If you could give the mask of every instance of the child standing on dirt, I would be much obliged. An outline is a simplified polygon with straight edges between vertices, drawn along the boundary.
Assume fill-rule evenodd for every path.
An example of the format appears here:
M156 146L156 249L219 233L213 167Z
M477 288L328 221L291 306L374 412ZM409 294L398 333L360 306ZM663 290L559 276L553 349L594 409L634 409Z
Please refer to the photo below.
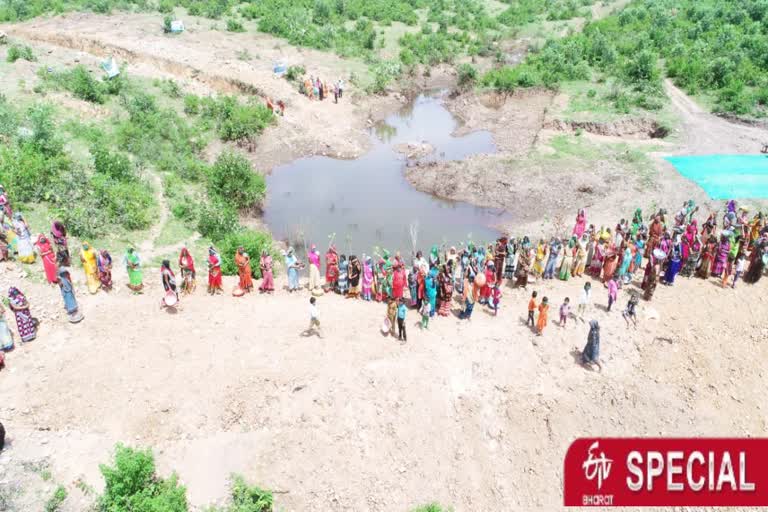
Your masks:
M431 308L429 301L425 300L422 303L420 311L421 317L421 325L422 329L428 329L428 325L430 316Z
M560 326L565 327L569 313L570 314L571 309L570 306L570 298L566 297L563 303L560 307L559 311L560 319Z
M537 335L540 336L543 334L543 331L547 324L548 320L548 309L549 311L548 297L544 296L542 301L538 308L539 314L536 326L537 328Z
M404 343L407 341L406 327L405 322L407 311L405 300L401 298L397 309L397 313L398 335L400 341Z
M323 337L321 329L318 309L316 305L316 298L311 296L309 309L310 317L310 322L306 334L308 336L314 333L320 338L324 338Z
M637 319L636 308L639 302L638 296L634 292L631 296L626 308L622 313L622 315L626 322L628 328L631 320L635 329L637 329Z
M588 306L589 306L591 299L591 282L585 282L579 302L578 309L578 315L581 320L584 321L583 318Z
M491 295L491 305L494 312L494 316L497 316L500 305L500 300L502 295L498 281L492 290Z
M735 269L733 281L731 288L735 290L735 285L738 279L741 278L744 273L746 265L746 256L742 251L735 263Z
M535 321L534 317L537 306L536 302L537 292L533 290L531 298L528 304L528 315L526 325L530 325L531 327L535 327Z

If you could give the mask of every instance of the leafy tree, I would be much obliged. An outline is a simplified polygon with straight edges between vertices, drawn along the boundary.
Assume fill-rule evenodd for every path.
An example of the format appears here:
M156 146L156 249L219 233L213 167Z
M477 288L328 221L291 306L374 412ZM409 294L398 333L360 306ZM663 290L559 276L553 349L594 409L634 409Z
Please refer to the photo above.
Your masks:
M208 187L209 195L226 201L237 209L250 207L261 201L265 195L266 187L265 181L262 175L254 171L249 160L242 155L231 151L224 151L217 159L210 171Z

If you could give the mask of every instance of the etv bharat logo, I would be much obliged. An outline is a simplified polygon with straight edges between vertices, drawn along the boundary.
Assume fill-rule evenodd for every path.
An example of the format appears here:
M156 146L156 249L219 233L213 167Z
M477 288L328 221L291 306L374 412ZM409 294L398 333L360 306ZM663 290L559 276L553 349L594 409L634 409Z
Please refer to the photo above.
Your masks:
M596 441L591 444L588 450L588 456L582 465L587 480L592 481L597 479L597 487L598 491L601 489L603 481L609 477L613 460L606 457L605 453L600 450L599 457L596 457L594 452L598 451L599 445L599 441Z

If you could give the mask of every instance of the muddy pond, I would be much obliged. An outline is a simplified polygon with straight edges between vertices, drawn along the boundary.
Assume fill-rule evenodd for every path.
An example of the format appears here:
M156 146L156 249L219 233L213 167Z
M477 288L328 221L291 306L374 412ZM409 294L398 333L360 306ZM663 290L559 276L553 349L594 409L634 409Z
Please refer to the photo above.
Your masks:
M325 157L307 157L274 169L267 179L268 194L264 218L276 239L287 241L303 253L304 244L316 244L323 252L332 238L340 253L361 255L384 249L410 254L412 245L412 231L416 231L417 247L426 252L433 244L459 247L469 241L479 243L495 241L499 234L494 228L506 218L503 211L443 200L416 190L406 180L403 172L407 161L406 156L397 151L398 145L411 143L431 145L435 150L421 160L459 160L475 154L496 152L491 133L479 131L458 138L451 135L458 126L457 120L442 105L442 93L419 95L410 105L389 117L371 130L372 146L369 152L356 160L341 160Z

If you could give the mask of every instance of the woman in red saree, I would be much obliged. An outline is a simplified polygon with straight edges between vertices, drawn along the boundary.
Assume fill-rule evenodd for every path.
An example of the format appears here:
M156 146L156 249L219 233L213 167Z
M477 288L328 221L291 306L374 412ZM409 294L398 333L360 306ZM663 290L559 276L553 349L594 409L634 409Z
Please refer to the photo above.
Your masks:
M259 289L262 293L266 292L270 293L274 291L273 268L272 270L273 264L272 259L268 251L264 248L260 260L260 269L262 277L262 283Z
M39 251L45 272L47 281L52 284L58 283L56 256L52 248L49 240L45 236L41 234L35 244Z
M182 280L181 287L183 294L190 294L195 290L196 284L196 274L194 260L192 256L186 247L182 247L179 258L179 264Z
M404 290L407 282L405 269L403 263L397 256L393 272L392 285L392 297L398 301L404 296Z
M327 289L333 290L336 288L339 274L338 259L338 255L336 251L335 246L331 245L326 253L326 285Z
M245 251L243 247L239 247L235 256L235 263L238 269L239 281L239 288L244 292L248 293L253 289L252 272L250 264L250 257Z
M648 242L646 246L646 252L645 257L649 258L655 248L659 245L663 231L663 226L660 215L656 215L653 220L649 228L648 238Z
M488 304L491 296L492 289L495 284L495 275L496 277L495 267L493 262L488 262L484 271L485 277L485 284L481 287L480 291L480 295L479 304Z
M610 245L606 251L602 271L602 278L604 283L608 282L612 278L615 273L616 269L618 265L619 256L614 245Z
M222 280L221 259L217 251L211 246L209 249L208 268L209 272L208 279L208 293L212 295L222 293L223 289Z

